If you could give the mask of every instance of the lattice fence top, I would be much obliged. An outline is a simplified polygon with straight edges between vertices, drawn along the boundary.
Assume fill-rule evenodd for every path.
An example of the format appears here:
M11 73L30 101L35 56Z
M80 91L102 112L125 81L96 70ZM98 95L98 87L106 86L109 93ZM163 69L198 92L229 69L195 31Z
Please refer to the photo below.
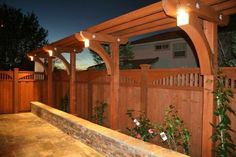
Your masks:
M13 72L0 72L0 80L2 81L13 80Z
M44 73L30 72L20 72L19 75L19 81L38 81L46 79L45 78L45 77Z

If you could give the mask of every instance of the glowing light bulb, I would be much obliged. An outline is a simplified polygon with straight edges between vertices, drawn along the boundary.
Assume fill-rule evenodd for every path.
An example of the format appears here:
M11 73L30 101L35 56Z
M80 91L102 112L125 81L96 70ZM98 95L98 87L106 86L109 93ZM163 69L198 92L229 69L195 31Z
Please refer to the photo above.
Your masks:
M47 50L50 57L53 56L53 51L51 50Z
M34 57L33 56L29 56L30 60L33 61L34 61Z
M177 15L177 26L181 26L184 25L189 24L189 15L185 10L180 8L179 10L178 8Z
M89 39L84 39L84 47L87 48L90 46L90 42Z

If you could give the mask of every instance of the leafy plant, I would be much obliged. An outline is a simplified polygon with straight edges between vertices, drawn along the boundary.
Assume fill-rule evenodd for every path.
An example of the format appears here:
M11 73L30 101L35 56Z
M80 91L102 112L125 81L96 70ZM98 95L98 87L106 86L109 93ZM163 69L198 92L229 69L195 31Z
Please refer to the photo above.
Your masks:
M185 154L189 154L189 147L190 133L187 128L185 128L183 120L180 119L177 114L177 111L174 106L170 105L166 111L165 114L164 119L164 123L161 125L157 125L156 128L167 138L163 138L162 136L163 141L163 145L164 144L168 145L169 149L182 152Z
M224 31L219 33L218 43L219 47L219 56L218 60L219 62L219 66L228 66L235 67L236 65L236 32L235 30L231 31L233 30L229 31Z
M230 98L234 96L233 95L232 91L229 89L225 88L225 82L222 75L220 73L217 79L217 87L215 93L214 91L216 102L216 109L214 113L214 114L217 118L217 120L216 124L211 124L215 129L214 134L213 132L212 138L213 142L216 142L215 153L216 151L216 156L223 157L227 157L232 155L232 151L235 150L236 146L233 142L230 133L235 131L231 129L231 121L228 115L230 112L231 114L236 115L235 111L231 108L230 103Z
M127 128L128 132L128 134L136 138L140 139L144 141L149 141L153 138L158 134L155 130L154 127L154 123L153 125L143 112L140 112L140 114L136 119L133 115L134 110L128 110L126 114L129 116L134 123L134 124L133 128Z
M236 32L233 32L231 36L232 38L232 58L228 61L228 65L230 66L234 66L235 68L236 64Z
M95 121L96 123L100 125L104 125L105 115L104 117L105 110L108 105L106 102L103 102L98 105L94 107L94 115L92 117Z
M60 110L64 111L65 112L69 112L69 96L67 92L62 99L60 105Z

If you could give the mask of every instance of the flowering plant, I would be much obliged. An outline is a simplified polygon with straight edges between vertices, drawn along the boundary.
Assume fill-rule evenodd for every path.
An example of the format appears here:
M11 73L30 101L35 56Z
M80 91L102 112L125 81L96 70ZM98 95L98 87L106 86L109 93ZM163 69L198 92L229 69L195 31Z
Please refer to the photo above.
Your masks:
M158 128L159 132L161 132L161 137L163 141L163 144L167 144L169 148L170 149L181 152L185 154L189 154L189 149L190 133L186 127L184 126L184 122L178 116L177 110L176 110L175 106L171 105L170 105L166 111L165 114L164 119L164 123L161 125L157 125L156 128ZM164 139L163 137L164 134Z
M148 141L155 137L158 133L154 130L154 126L146 116L143 112L142 113L141 111L139 116L135 118L133 115L134 110L128 110L126 114L127 114L129 118L133 121L134 124L132 128L127 128L128 132L128 134L138 139L140 139L144 141Z

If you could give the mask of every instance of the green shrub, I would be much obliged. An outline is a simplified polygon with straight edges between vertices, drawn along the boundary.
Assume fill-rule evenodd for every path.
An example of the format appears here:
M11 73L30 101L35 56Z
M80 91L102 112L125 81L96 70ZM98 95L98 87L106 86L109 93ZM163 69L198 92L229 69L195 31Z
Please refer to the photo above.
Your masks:
M169 148L170 149L181 152L185 154L189 154L189 147L190 133L187 128L185 128L183 120L181 120L178 116L177 110L176 110L174 106L170 105L166 111L165 113L164 120L163 124L159 125L157 124L156 126L157 130L166 136L167 138L165 139L161 138L163 139L162 143L168 146Z
M100 125L104 125L104 122L106 117L104 115L106 107L107 109L108 104L105 102L103 102L93 108L94 113L92 117L95 122L96 123Z

